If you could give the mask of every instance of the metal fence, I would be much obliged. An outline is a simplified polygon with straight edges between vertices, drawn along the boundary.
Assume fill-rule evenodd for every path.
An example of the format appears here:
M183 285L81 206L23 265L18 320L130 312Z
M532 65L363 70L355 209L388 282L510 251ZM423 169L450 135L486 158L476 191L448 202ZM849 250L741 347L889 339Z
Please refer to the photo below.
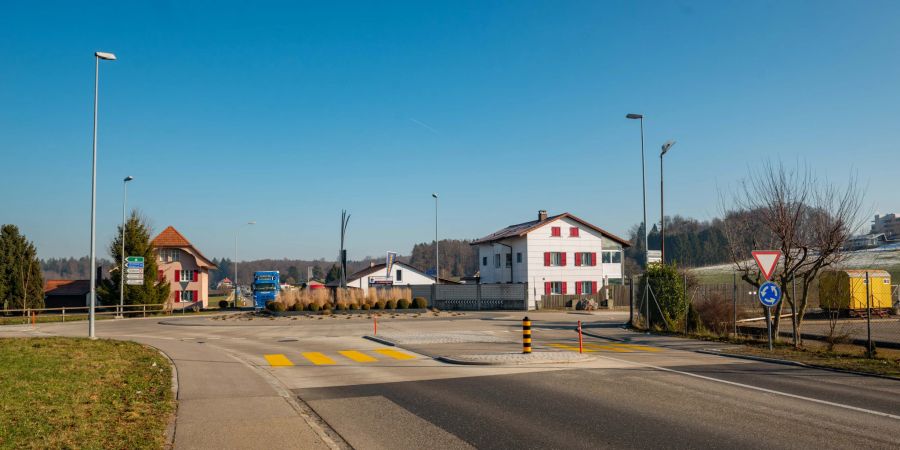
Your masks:
M542 295L537 304L537 309L576 309L579 302L582 299L595 301L599 308L604 309L627 309L631 300L632 292L632 288L630 280L626 280L627 284L623 285L610 285L593 294L586 294L570 295L560 294Z
M630 321L635 328L642 329L650 328L671 333L688 334L700 333L722 336L764 336L766 331L765 309L759 302L756 287L742 280L735 273L731 283L717 284L692 283L688 277L682 278L684 303L678 308L664 308L652 294L643 297L640 277L631 278L635 288L630 304ZM773 323L777 321L777 338L790 341L794 339L794 320L799 322L798 339L821 341L831 346L840 344L867 345L871 342L875 347L900 348L900 317L897 312L900 307L900 290L895 284L891 288L892 307L849 310L830 310L822 308L819 301L819 285L815 281L810 286L805 314L796 318L789 303L784 298L780 318L773 317ZM783 286L798 302L803 290L798 281L796 285Z
M439 309L446 310L528 310L528 283L519 284L462 284L456 285L450 284L410 285L413 297L422 297L427 299L429 304Z
M22 318L22 323L29 323L37 318L50 316L62 322L68 320L79 320L85 316L89 315L89 306L79 307L37 308L17 309L0 309L0 317ZM138 304L136 305L102 305L95 306L95 316L147 317L148 315L167 314L175 313L170 304ZM182 303L183 307L179 309L182 314L189 310L198 311L203 306L201 301L190 303Z

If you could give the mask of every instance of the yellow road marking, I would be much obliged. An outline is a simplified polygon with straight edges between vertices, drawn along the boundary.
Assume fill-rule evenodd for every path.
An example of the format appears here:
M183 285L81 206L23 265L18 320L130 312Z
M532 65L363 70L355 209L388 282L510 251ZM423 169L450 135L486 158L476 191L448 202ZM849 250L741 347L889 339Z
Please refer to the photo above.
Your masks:
M663 351L662 349L648 346L632 344L617 343L610 344L608 345L613 345L621 347L633 349L643 351L654 352L658 352Z
M285 366L291 366L295 365L283 354L266 354L264 356L267 361L270 365L274 367Z
M375 352L395 359L402 360L406 360L413 359L416 357L396 350L390 349L376 349Z
M627 353L633 352L634 350L627 349L623 348L619 348L611 346L592 343L584 343L583 346L583 352L594 352L600 350L604 350L612 352ZM563 344L549 344L555 347L573 351L578 351L579 349L577 345Z
M352 350L347 350L345 351L339 351L340 354L354 361L359 362L374 362L378 360L364 353L358 351Z
M319 365L332 365L336 362L330 358L322 353L318 352L305 352L301 354L308 360L314 364Z

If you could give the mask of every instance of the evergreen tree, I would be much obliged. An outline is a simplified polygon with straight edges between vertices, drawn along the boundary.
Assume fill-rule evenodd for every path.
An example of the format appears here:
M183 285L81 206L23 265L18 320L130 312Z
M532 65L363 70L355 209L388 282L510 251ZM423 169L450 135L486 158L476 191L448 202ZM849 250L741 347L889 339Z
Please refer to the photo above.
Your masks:
M333 281L339 281L341 273L340 268L337 264L333 264L329 270L326 276L325 283L329 283Z
M125 285L124 294L124 301L125 305L140 304L163 304L168 300L170 292L170 284L166 281L158 281L157 266L157 259L150 241L151 231L145 219L133 210L125 226L125 250L126 256L144 256L144 285ZM110 273L110 278L103 281L97 288L98 297L102 304L114 305L119 303L119 291L121 275L121 263L122 229L120 224L115 238L110 243L109 251L117 268Z
M37 257L37 253L33 243L28 241L25 236L20 234L18 229L15 225L7 224L0 227L0 302L5 309L40 308L44 307L43 288L43 280L40 262Z
M325 272L319 264L315 264L313 267L312 272L313 279L320 280L325 276Z

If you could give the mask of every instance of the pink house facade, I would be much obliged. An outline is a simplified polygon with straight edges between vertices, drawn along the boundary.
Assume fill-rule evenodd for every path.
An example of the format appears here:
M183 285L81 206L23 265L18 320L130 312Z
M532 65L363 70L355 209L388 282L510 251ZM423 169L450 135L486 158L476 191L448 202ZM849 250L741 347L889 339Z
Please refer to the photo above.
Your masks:
M209 291L209 270L218 268L198 250L180 233L174 227L170 226L164 230L152 241L158 264L158 280L163 281L168 281L170 285L170 291L169 304L172 309L180 309L196 305L204 308L208 307Z

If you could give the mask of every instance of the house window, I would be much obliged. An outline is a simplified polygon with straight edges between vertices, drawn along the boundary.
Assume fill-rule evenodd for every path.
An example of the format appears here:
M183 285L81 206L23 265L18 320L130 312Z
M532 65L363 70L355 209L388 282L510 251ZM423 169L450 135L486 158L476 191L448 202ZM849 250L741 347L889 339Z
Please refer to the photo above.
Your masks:
M176 297L179 302L192 302L197 301L197 290L185 290L183 291L176 291Z
M593 282L591 281L581 281L580 284L580 292L585 295L594 293L593 292Z
M562 264L562 253L560 252L551 252L550 255L550 265L553 266L561 266Z
M560 237L561 235L561 227L551 227L551 236L554 237Z
M584 252L582 253L577 253L576 256L580 266L592 266L591 253Z
M487 266L488 262L487 261L488 258L486 256L482 258L482 264L483 266Z
M602 263L621 263L621 251L602 251Z
M179 262L179 253L178 249L162 249L160 252L161 258L160 256L161 261L170 262Z
M509 253L505 254L505 263L506 261L505 267L508 268L512 266L512 253Z
M563 282L551 282L550 285L550 293L553 294L563 294Z
M500 268L501 266L501 258L500 254L495 254L494 256L495 264L495 268Z
M178 282L191 282L195 280L196 272L198 271L194 270L181 270L180 273Z
M397 282L401 282L402 280L402 271L401 269L397 269L396 271L396 275L395 277Z
M520 252L517 253L516 262L518 263L522 263L522 253Z
M579 228L575 227L570 227L570 231L569 236L572 237L579 237Z

